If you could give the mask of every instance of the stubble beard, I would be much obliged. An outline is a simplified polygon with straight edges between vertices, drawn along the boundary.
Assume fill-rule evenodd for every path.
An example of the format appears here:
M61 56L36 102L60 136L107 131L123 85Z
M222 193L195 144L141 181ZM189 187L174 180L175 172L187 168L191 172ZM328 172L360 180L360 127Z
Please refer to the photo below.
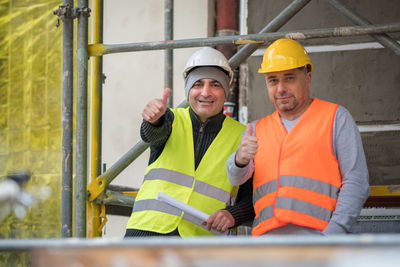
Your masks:
M279 110L283 112L287 112L292 111L296 108L298 104L296 98L293 96L290 97L292 98L288 101L280 103L276 100L277 105Z

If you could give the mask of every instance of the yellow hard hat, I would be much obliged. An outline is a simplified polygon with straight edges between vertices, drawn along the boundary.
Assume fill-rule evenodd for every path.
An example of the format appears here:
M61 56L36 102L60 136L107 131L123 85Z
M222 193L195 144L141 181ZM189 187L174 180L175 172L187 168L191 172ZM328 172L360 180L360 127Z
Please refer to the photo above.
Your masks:
M258 73L264 73L280 71L292 69L310 65L310 71L314 70L313 69L313 64L309 58L307 53L303 46L296 41L291 39L279 39L272 43L266 50L264 54L262 63Z

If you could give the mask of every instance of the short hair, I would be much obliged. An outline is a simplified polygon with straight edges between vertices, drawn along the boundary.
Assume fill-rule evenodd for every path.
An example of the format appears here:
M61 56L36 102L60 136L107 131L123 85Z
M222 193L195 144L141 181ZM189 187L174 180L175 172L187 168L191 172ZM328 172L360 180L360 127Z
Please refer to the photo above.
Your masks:
M300 69L299 70L304 72L304 74L306 74L310 72L311 72L311 65L309 64L306 65L298 68L296 69Z

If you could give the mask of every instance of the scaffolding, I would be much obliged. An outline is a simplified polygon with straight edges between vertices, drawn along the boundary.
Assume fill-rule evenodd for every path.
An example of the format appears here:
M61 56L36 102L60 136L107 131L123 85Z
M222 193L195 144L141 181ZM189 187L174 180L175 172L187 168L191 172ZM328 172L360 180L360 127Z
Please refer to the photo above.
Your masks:
M78 0L78 7L74 9L72 0L64 0L58 13L63 22L63 55L62 140L63 159L62 170L62 237L72 237L72 157L73 150L72 125L73 114L72 99L73 86L72 82L73 62L73 20L75 16L78 20L77 71L77 109L76 168L75 237L86 237L86 214L88 214L88 237L101 236L101 227L106 221L101 219L105 214L105 205L118 205L128 207L133 207L136 189L112 185L111 182L142 153L148 148L148 144L141 141L134 146L105 172L101 174L102 85L103 81L102 64L102 56L109 54L153 50L165 50L165 86L172 88L172 57L173 49L195 47L223 45L234 45L242 47L229 61L230 66L235 69L259 47L279 38L288 38L299 40L318 38L370 35L385 47L393 51L396 55L400 55L400 44L386 34L393 32L400 32L400 22L396 23L373 25L337 0L325 0L355 24L354 26L295 31L276 32L295 15L307 5L311 0L295 0L282 11L257 34L225 36L179 40L173 40L173 0L165 0L165 41L109 45L103 44L103 0L93 0L91 13L88 6L88 0ZM87 146L88 132L87 128L88 114L87 106L88 66L88 58L92 60L91 95L90 111L91 117L90 155L89 172L87 164L88 155ZM89 11L93 21L93 44L88 44L88 17ZM393 193L381 187L372 188L372 194L382 194L383 190L388 195L400 196L398 191ZM184 100L178 107L188 106ZM168 105L173 106L171 93ZM132 191L132 194L122 194L121 191ZM87 173L89 173L90 183L88 184Z

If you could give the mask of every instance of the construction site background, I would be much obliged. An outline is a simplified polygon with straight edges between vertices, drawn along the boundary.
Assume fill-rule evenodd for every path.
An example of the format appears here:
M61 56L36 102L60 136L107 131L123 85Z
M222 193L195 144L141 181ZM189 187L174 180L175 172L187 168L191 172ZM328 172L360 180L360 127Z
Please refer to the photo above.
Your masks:
M0 225L0 239L61 238L61 171L62 161L61 138L62 31L62 27L56 27L57 17L52 14L62 1L30 0L0 0L0 172L2 177L9 171L17 169L28 169L33 175L27 187L36 184L49 185L52 189L52 197L28 212L24 220L11 216ZM391 50L370 48L365 50L352 50L309 53L316 67L311 93L320 98L337 102L348 108L359 124L391 123L400 121L400 93L398 85L400 81L400 62ZM164 86L164 50L108 55L104 57L104 64L102 156L103 170L115 163L130 148L140 140L139 133L142 109L149 100L161 96ZM116 1L104 1L104 43L109 44L164 40L164 0L120 0ZM397 152L400 147L398 130L382 133L365 133L363 140L368 148L367 159L374 168L370 170L375 185L399 184L399 156ZM215 36L214 0L174 0L174 40ZM243 120L254 120L274 110L267 100L263 78L256 74L262 55L259 49L241 68L247 70L240 92L239 106ZM281 30L295 30L353 25L323 0L314 0ZM248 26L243 34L256 33L289 4L291 0L279 1L248 0L248 15L245 19ZM398 1L393 0L375 1L371 0L361 1L342 1L375 23L397 22L400 9ZM119 175L113 184L137 187L141 185L149 154L148 150ZM184 98L182 71L187 58L198 48L174 49L174 105L179 104ZM120 238L124 235L127 217L107 215L108 221L103 231L103 236ZM324 39L307 40L303 42L307 47L329 44L340 45L348 42L347 38L333 38L328 41ZM19 262L24 253L8 253L0 253L0 262ZM370 36L353 38L351 43L376 42Z

